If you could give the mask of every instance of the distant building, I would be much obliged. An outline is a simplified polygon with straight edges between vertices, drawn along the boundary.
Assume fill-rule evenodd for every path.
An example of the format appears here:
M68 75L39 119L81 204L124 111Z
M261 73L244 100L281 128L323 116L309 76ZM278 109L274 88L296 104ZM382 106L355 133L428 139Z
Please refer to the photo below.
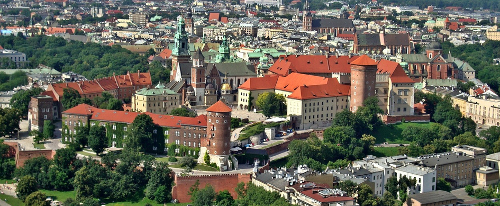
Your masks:
M0 49L0 66L5 67L9 66L4 64L9 63L1 60L4 58L5 58L14 63L15 63L16 67L25 67L28 62L28 61L25 54L17 51L4 49L2 49L4 48Z
M379 34L355 34L353 49L353 53L368 54L382 54L387 53L392 55L401 54L407 54L411 53L412 49L409 34L405 33L395 34L387 34L383 32Z
M437 190L436 189L436 171L432 168L427 168L409 164L409 165L402 166L395 169L395 175L399 181L402 177L406 176L409 179L415 179L416 183L415 187L410 188L410 194L423 193Z
M135 24L139 26L143 26L143 27L148 23L146 14L138 13L131 13L133 14L129 14L129 20Z
M41 131L43 130L44 122L46 120L54 120L58 119L59 112L59 108L53 97L47 95L47 92L44 92L40 95L31 97L31 100L29 104L28 117L30 131L33 129Z

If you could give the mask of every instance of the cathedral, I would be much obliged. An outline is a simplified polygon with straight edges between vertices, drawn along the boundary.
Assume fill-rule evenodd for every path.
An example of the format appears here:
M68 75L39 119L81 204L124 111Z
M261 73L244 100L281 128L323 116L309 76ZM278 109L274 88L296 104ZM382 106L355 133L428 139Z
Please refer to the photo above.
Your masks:
M171 82L166 86L173 85L183 85L179 92L182 92L183 104L187 106L198 106L211 105L221 100L230 105L237 103L237 88L248 79L256 76L255 67L236 57L231 55L229 41L225 35L219 47L218 54L213 58L207 60L199 47L193 54L189 51L188 36L186 29L186 25L183 16L178 16L177 30L174 36L174 46L172 49L172 61Z

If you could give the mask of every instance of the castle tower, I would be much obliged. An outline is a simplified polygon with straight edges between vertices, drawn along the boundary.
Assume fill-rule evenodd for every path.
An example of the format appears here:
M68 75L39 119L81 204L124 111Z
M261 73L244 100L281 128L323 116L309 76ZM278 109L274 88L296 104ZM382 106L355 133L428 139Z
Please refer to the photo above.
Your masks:
M172 81L175 80L177 69L178 63L185 63L190 61L190 54L188 42L188 36L186 31L185 30L185 26L184 19L180 16L178 16L177 30L174 36L174 47L172 50L172 68L170 80Z
M210 157L210 162L218 165L221 170L226 170L231 169L231 165L235 162L228 156L230 155L231 141L231 111L233 110L221 101L219 101L206 109L207 113L207 137L201 140L202 146L200 149L200 157L197 162L203 162L203 158L206 152Z
M192 57L191 78L191 84L194 89L196 98L196 105L203 105L204 103L204 97L206 83L205 72L205 68L204 57L200 49L198 49L194 54Z
M303 30L306 31L312 31L312 14L311 14L308 1L306 0L304 7L303 18Z
M377 62L366 55L364 55L351 62L351 92L350 109L353 113L362 105L364 100L370 97L375 96L376 74L377 68Z
M230 56L230 51L229 44L227 41L226 35L224 35L223 38L222 42L219 47L219 54L217 54L216 58L216 62L219 63L226 61L229 61L231 57Z

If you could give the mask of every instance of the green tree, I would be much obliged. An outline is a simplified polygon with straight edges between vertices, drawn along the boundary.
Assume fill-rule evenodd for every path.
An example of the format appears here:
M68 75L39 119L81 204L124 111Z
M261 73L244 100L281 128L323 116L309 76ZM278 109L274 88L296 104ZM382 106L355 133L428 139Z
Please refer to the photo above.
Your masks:
M170 113L170 115L176 116L191 117L196 117L196 113L186 108L182 107L181 108L177 108L172 110Z
M44 192L36 191L27 196L25 201L25 205L28 206L49 206L50 204L46 199L47 197Z
M126 148L134 149L145 152L146 151L151 151L151 145L153 145L153 132L156 128L156 126L153 122L153 119L149 115L145 114L140 114L135 118L130 127L131 128L129 132L128 138L126 140Z
M398 196L397 195L399 184L399 183L396 176L391 176L393 177L388 178L387 182L385 186L385 188L387 191L389 193L394 197Z
M10 158L9 157L9 146L5 144L3 144L4 140L2 139L0 139L0 178L5 179L11 179L12 177L12 175L15 169L15 162L13 161L9 161L12 159Z
M83 126L78 126L74 129L76 130L75 141L77 143L82 147L84 147L88 145L88 138L90 130L89 125L88 127L88 124Z
M439 178L437 179L436 188L437 190L441 190L450 192L452 188L450 183L448 182L443 178Z
M108 101L107 108L105 109L112 110L123 110L123 105L122 101L114 98Z
M20 111L16 109L6 108L0 108L0 136L10 135L8 136L12 136L15 132L20 130L19 125L22 116Z
M245 183L243 182L239 182L236 187L235 190L236 194L238 195L238 199L241 199L245 197L246 196L246 192Z
M286 101L283 95L278 94L270 92L266 92L260 95L259 95L256 101L256 103L257 107L261 109L263 113L266 117L270 117L274 115L280 116L286 114Z
M199 187L200 184L198 179L197 179L194 184L190 187L188 192L187 194L191 196L190 199L190 200L194 202L195 198L196 200L196 195L199 190L200 190Z
M347 192L347 195L350 196L351 196L357 192L358 186L356 183L350 180L346 180L339 183L336 187L337 188L342 190L343 191Z
M185 156L181 158L179 162L180 166L184 168L188 168L192 169L196 166L196 162L193 157L189 156Z
M203 157L205 164L209 165L210 163L210 157L208 153L207 151L204 155L204 159Z
M221 191L217 194L215 200L216 198L216 205L221 206L232 206L234 204L234 200L229 191L225 190Z
M98 155L103 152L107 145L106 130L104 126L95 125L91 127L90 128L88 140L89 142L89 147L91 147L94 152Z
M52 121L50 120L44 120L43 133L44 138L46 139L50 139L54 137L54 133L55 127Z
M360 186L359 184L358 196L357 200L358 204L362 205L364 203L368 201L375 199L375 198L371 189L370 186L369 186L365 184L361 184Z
M471 185L467 185L465 188L465 192L470 196L474 195L474 189Z
M44 137L43 133L38 130L33 130L30 132L30 136L31 135L33 136L33 140L38 144L41 142L39 141L44 141L45 139L45 135Z
M157 162L155 168L152 172L149 178L146 189L146 194L149 199L153 199L160 203L165 203L171 200L171 196L170 192L173 184L173 179L171 175L171 171L167 163Z
M28 114L28 107L30 100L31 102L31 97L38 95L43 92L43 89L41 88L36 87L29 90L21 90L14 94L10 100L10 104L11 108L19 110L24 117Z
M209 184L207 184L204 189L202 189L197 192L194 200L193 203L194 206L209 206L213 205L213 202L216 196L216 193L213 187Z
M26 198L27 197L32 193L38 190L37 187L37 183L35 179L31 176L28 175L21 178L17 186L16 191L17 196L20 200L24 202Z
M54 156L54 160L53 158L54 163L58 168L63 169L70 169L71 165L76 159L77 154L76 153L72 148L62 148L57 150L56 149L56 154Z
M66 110L74 107L81 103L81 97L78 91L72 88L68 87L63 89L63 95L61 100L64 110Z

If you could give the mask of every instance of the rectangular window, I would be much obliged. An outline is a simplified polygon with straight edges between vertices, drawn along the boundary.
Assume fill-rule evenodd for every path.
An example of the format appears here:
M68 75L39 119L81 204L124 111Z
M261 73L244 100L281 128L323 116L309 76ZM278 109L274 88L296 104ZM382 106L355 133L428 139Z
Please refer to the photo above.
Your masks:
M44 119L46 120L47 119L47 115L44 115Z
M123 131L127 131L127 127L123 127Z

